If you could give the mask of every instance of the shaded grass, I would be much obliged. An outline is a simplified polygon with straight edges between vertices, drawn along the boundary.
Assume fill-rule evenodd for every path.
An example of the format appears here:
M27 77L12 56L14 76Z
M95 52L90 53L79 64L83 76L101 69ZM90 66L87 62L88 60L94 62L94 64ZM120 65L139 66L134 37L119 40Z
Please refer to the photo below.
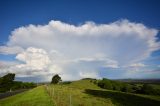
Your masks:
M157 101L153 99L149 98L147 98L140 96L132 94L119 92L106 90L100 90L86 89L85 91L86 93L97 97L104 98L110 98L114 105L115 104L117 106L160 106L160 101Z
M158 101L160 101L160 96L156 95L150 95L138 94L133 94L135 95L146 98L152 99Z
M54 105L52 100L51 99L48 95L44 88L44 86L40 86L40 87L35 88L31 90L24 92L20 94L15 95L4 99L0 100L0 106L52 106Z

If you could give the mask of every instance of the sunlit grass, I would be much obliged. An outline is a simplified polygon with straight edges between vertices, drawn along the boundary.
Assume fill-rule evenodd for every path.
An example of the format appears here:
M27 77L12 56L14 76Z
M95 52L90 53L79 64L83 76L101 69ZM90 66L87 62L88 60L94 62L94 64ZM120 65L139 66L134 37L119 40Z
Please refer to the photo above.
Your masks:
M70 85L71 86L67 85L49 85L51 86L47 86L46 88L50 96L54 101L54 103L58 106L115 106L112 103L110 98L104 99L106 98L101 98L90 95L85 93L85 89L84 88L88 87L87 86L91 86L90 85L86 85L86 86L87 87L80 87L76 88L76 86Z
M44 87L45 86L41 86L36 88L35 88L31 90L24 92L20 94L15 95L4 99L0 100L0 106L52 106L54 105L53 102L47 93Z

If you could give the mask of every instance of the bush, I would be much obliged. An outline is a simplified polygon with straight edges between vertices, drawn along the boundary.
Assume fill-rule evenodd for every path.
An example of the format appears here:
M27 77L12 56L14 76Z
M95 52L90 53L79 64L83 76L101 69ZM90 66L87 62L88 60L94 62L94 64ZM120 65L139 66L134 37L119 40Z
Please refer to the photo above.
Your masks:
M106 81L101 80L103 81L99 81L98 84L99 87L104 88L105 82Z
M102 80L98 82L98 86L105 89L114 90L125 92L133 92L132 85L124 83L124 82L115 81L106 79L107 78L103 78Z
M111 81L107 79L103 78L104 79L98 82L98 86L100 86L102 88L112 90L113 88Z
M116 81L112 81L113 90L115 90L120 91L121 89L121 83Z
M104 86L105 89L113 90L113 87L111 82L107 80L106 79Z
M135 85L137 84L133 84L132 89L134 93L142 93L141 90L142 87L140 86Z
M158 85L148 84L143 84L143 86L138 84L131 84L123 82L110 80L105 78L101 79L103 80L98 81L98 83L97 83L99 87L110 90L115 90L123 92L135 93L139 93L153 95L160 95L160 89L159 87L155 87Z
M93 82L94 84L98 84L98 80L94 80Z
M160 95L160 89L158 89L154 88L154 86L150 84L144 84L141 90L141 92L145 94L156 95Z
M120 90L123 92L131 92L129 93L133 92L132 86L129 84L124 84L122 89Z

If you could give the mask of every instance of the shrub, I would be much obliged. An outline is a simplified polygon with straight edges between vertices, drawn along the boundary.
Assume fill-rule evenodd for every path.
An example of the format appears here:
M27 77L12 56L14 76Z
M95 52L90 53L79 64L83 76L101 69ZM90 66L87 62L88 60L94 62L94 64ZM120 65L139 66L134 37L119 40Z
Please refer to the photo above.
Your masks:
M112 83L110 81L106 80L104 86L105 90L106 89L112 90L113 88Z
M150 84L144 84L142 87L141 92L145 94L158 95L160 95L160 89L158 89L154 88L154 86Z
M113 88L111 81L107 79L103 78L104 79L98 82L98 86L102 88L112 90Z
M129 93L133 92L132 86L129 84L124 84L122 89L120 90L123 92L131 92Z
M115 90L120 91L121 89L121 83L116 81L112 81L113 90Z
M134 93L142 93L141 90L142 87L140 86L135 85L137 84L133 84L132 89Z
M103 81L99 81L98 84L99 87L104 88L105 82L102 80Z
M139 93L153 95L160 95L160 88L158 87L156 86L158 85L148 84L143 84L143 86L141 85L135 84L131 84L123 82L111 80L104 78L103 79L97 82L98 86L105 89L114 90L125 92L135 93Z

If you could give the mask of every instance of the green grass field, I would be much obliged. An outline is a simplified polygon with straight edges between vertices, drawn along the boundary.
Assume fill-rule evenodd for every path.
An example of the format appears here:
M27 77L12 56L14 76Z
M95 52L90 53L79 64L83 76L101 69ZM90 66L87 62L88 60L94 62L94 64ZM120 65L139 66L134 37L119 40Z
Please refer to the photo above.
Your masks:
M35 88L31 90L24 92L20 94L15 95L4 99L0 100L0 106L53 106L53 102L47 93L44 87L45 86L42 86Z
M92 83L88 80L81 80L79 81L75 81L69 84L64 84L52 85L42 86L38 87L26 92L1 100L0 101L0 106L160 106L160 96L155 96L136 94L126 93L115 91L109 90L105 90L100 88L96 85Z

